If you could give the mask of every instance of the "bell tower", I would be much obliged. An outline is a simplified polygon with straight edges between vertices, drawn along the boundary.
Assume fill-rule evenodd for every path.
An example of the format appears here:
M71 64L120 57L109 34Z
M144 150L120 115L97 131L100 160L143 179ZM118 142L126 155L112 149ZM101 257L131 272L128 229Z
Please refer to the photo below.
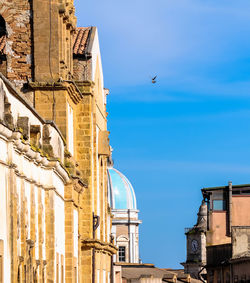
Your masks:
M207 220L207 206L205 202L206 201L202 201L198 214L197 224L191 228L187 228L185 232L187 241L187 258L185 263L181 263L183 264L185 273L189 273L193 278L200 279L200 274L206 273L205 269L206 261L206 242Z

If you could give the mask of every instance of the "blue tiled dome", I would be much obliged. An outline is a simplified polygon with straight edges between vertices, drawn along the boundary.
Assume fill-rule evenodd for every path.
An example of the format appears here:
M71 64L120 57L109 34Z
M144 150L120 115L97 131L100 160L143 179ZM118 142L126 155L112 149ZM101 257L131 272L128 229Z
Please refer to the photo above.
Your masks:
M120 172L117 170L113 168L108 168L108 182L109 194L110 204L112 209L137 209L135 193L133 188L131 184L127 178Z

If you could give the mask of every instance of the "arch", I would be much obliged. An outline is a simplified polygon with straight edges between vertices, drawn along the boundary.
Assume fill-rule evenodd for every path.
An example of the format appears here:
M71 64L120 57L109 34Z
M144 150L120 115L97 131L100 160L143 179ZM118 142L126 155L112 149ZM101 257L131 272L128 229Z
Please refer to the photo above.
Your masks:
M117 238L117 242L128 242L129 241L128 237L124 236L126 235L121 235Z

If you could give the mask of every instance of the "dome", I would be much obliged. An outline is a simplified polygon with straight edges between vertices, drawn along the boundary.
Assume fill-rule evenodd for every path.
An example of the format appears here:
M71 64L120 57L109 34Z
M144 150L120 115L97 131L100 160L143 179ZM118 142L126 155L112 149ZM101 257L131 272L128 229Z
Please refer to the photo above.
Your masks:
M108 168L108 185L109 197L110 205L112 209L137 209L135 193L133 188L131 184L127 178L120 172L117 170L113 168Z

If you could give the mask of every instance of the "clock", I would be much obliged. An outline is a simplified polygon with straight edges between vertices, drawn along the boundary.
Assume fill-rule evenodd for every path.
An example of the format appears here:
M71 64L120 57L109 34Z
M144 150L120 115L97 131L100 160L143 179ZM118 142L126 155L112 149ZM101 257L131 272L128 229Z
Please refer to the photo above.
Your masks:
M198 250L199 245L197 240L193 239L191 243L191 248L193 252L197 252Z

